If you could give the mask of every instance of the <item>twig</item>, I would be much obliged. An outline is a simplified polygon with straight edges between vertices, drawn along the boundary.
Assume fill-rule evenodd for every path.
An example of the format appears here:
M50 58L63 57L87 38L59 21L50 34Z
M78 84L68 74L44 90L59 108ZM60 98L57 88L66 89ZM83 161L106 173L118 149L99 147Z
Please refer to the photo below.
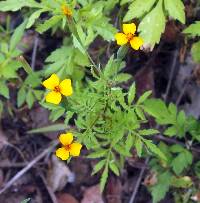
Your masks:
M37 172L38 170L39 175L43 182L46 188L53 203L58 203L57 200L57 199L54 193L50 187L48 185L46 180L44 176L38 168Z
M12 179L8 181L3 188L3 189L0 190L0 194L2 194L4 192L13 185L13 183L17 180L29 170L41 159L50 152L51 152L52 148L53 149L56 145L57 147L58 141L54 142L52 142L49 148L46 149L40 154L31 161L26 167L21 170L12 178L10 178Z
M141 169L140 173L134 188L133 192L129 201L129 203L134 203L135 198L139 188L141 182L146 168L145 167ZM147 165L149 161L149 156L147 159L146 157L145 164L146 165Z
M188 86L190 82L190 79L188 79L184 84L182 89L176 101L176 106L178 106L179 105L184 94L186 89Z
M35 36L33 51L32 54L31 66L33 70L35 69L35 65L37 52L38 42L39 42L38 35Z
M28 165L29 164L25 162L22 162L18 163L0 163L0 168L20 168L24 167ZM37 163L37 166L43 165L46 163L40 162L42 163ZM34 165L33 167L35 167Z
M170 72L169 81L167 85L166 91L164 96L164 100L166 103L169 93L171 87L174 74L175 68L176 68L178 53L178 52L176 49L172 63L172 66Z

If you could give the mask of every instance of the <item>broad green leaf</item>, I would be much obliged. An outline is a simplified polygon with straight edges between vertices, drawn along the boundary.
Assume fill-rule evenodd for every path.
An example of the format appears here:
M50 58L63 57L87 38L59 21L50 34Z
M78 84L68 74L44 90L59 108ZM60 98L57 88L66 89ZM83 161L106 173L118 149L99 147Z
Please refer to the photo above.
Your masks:
M13 51L16 47L17 45L20 41L24 34L24 31L26 27L27 21L26 19L21 25L16 28L10 40L10 51Z
M115 81L119 83L126 82L130 79L131 79L132 76L130 74L122 73L120 74L119 74L115 77Z
M173 18L178 20L182 23L185 24L185 12L184 10L185 8L183 3L182 0L164 0L165 9L168 11L169 15L169 16L173 17Z
M171 182L171 176L172 176L170 172L166 171L168 172L165 172L159 175L158 179L158 183L154 186L153 185L151 193L153 198L153 203L157 203L164 198L166 194L169 190L169 189Z
M44 32L51 28L55 25L59 23L63 17L62 15L56 15L47 20L42 24L38 25L38 27L36 28L36 32L37 31L42 34Z
M171 182L171 183L174 187L181 188L187 188L191 187L193 183L191 178L188 176L181 177L177 177L173 176Z
M135 18L139 18L141 17L152 8L156 1L157 0L137 0L133 1L131 5L130 4L129 9L124 18L123 21L129 21Z
M80 50L84 55L86 54L86 50L85 49L82 45L81 43L74 34L72 34L73 38L73 42L74 46Z
M193 37L200 36L200 21L197 21L193 24L192 24L187 28L182 32L186 34L187 34L191 37Z
M32 90L29 90L26 96L26 101L30 110L31 106L32 107L35 100Z
M143 18L139 25L138 30L140 33L140 37L142 37L144 41L145 44L147 44L151 45L152 49L154 47L156 43L159 43L161 36L161 35L164 31L165 27L165 16L163 10L162 4L163 0L159 0L159 1L154 9Z
M177 134L177 130L175 126L170 126L172 127L168 127L164 132L165 133L163 134L171 137L176 135Z

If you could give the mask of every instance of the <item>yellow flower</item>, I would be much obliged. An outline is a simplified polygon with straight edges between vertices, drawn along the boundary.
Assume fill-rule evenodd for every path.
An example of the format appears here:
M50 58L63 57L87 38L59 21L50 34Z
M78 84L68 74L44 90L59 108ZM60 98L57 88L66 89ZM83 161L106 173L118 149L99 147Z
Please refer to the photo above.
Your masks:
M136 25L133 23L129 24L123 24L123 33L117 33L115 36L116 41L117 39L117 44L121 46L126 44L129 43L130 43L131 47L135 50L138 50L143 44L143 39L140 37L135 36L136 29Z
M72 12L71 9L64 4L63 4L61 8L64 15L68 17L71 17L72 16Z
M72 95L73 91L70 79L66 79L60 82L60 80L56 74L52 74L48 79L43 82L43 86L50 90L51 90L46 96L46 102L52 103L55 104L59 104L61 102L62 96L62 95L67 96L68 96Z
M71 133L67 133L65 134L61 134L59 137L59 139L62 145L63 145L62 147L57 149L56 152L56 156L63 160L67 160L69 157L70 156L78 156L80 155L80 151L82 147L83 146L79 143L73 142L73 134Z

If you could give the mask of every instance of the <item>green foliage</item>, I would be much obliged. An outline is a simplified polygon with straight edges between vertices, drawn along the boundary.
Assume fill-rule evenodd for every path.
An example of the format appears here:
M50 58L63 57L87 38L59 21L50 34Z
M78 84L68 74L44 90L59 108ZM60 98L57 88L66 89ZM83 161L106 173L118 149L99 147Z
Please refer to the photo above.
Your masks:
M191 37L193 37L200 36L200 21L197 21L193 24L192 24L187 28L182 32L186 34L187 34Z
M180 0L142 0L144 1L136 0L132 0L130 6L129 4L129 9L124 18L125 22L129 21L135 18L142 18L139 25L138 30L140 32L140 36L144 39L145 44L149 44L152 48L156 45L155 44L159 43L161 36L165 29L166 17L169 16L179 21L184 24L185 22L185 18L184 5L182 1Z

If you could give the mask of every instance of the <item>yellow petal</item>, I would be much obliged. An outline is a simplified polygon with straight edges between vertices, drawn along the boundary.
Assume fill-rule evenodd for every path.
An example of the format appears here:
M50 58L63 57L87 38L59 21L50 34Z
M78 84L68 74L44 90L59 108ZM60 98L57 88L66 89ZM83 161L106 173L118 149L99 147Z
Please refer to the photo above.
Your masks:
M73 134L71 133L67 133L65 134L61 134L59 137L59 139L62 145L65 146L70 145L72 143L73 139Z
M117 33L115 36L116 41L117 39L117 44L121 46L126 44L128 41L128 40L125 34L121 33Z
M83 146L79 143L72 143L70 146L70 150L69 151L71 156L79 156L80 155L80 151L82 147Z
M59 104L60 103L62 98L61 93L53 91L49 92L46 96L46 102L52 103L55 104Z
M60 91L63 95L68 96L72 95L73 91L72 89L71 80L70 79L66 79L62 81L59 86L60 87Z
M59 85L59 79L57 75L56 74L52 74L49 78L42 83L44 87L45 87L50 90L52 90L57 86Z
M133 23L129 24L123 24L123 32L126 34L130 33L134 35L136 31L136 25Z
M67 151L63 146L62 148L58 148L56 151L56 156L63 160L67 160L69 157L69 151Z
M134 37L130 42L131 46L134 50L138 50L143 44L144 43L142 38L140 37Z

